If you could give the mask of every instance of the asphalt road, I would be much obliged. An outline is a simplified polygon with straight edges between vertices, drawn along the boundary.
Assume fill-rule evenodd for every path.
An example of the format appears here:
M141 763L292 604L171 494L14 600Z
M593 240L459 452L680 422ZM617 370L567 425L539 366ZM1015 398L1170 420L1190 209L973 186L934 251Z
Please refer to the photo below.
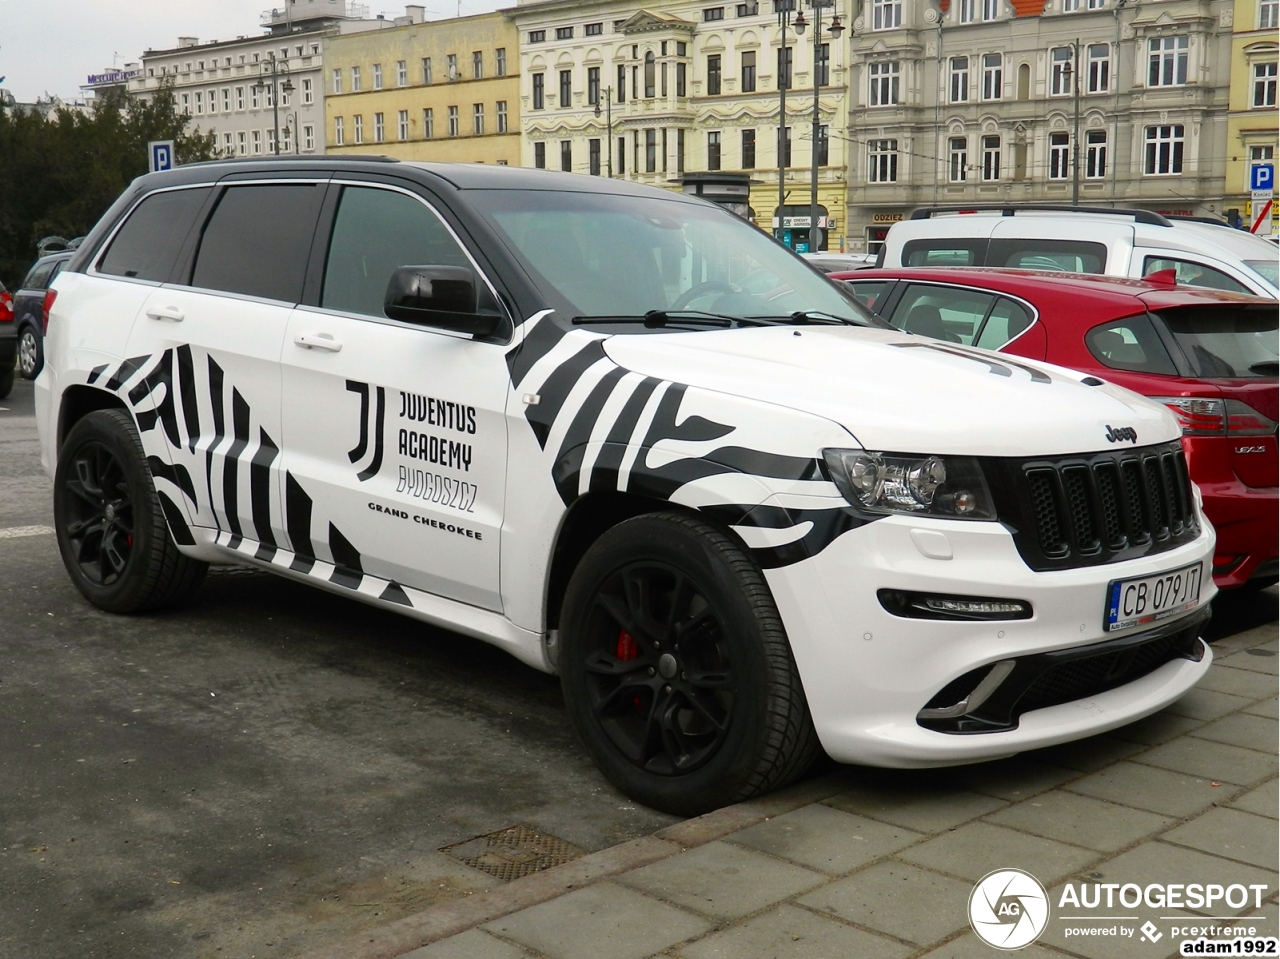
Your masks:
M30 383L21 382L0 406L0 891L0 957L286 957L497 882L437 850L442 847L521 822L592 851L650 832L673 820L628 801L609 787L589 762L567 725L557 682L478 642L244 568L213 572L189 606L164 614L122 618L94 610L69 584L52 535L5 536L4 530L52 524L48 481L39 467ZM1210 630L1217 637L1277 619L1275 589L1221 606Z

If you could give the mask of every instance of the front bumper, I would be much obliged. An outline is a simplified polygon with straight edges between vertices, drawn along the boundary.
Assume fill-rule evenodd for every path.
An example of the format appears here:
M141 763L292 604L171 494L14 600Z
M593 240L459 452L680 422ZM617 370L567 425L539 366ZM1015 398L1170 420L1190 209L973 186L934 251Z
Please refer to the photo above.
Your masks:
M815 557L766 573L788 633L818 733L826 751L838 761L896 767L947 765L996 758L1097 734L1156 712L1188 691L1208 669L1212 656L1203 643L1192 647L1200 659L1177 657L1125 684L1066 702L1018 713L1012 726L968 733L925 728L918 715L944 687L981 666L1128 638L1143 630L1108 633L1103 622L1108 583L1114 580L1156 574L1198 562L1204 565L1199 608L1160 625L1190 624L1216 592L1209 575L1215 535L1206 521L1198 538L1159 554L1124 562L1034 573L1021 558L1008 531L999 523L959 522L892 515L847 532ZM946 621L904 618L890 614L875 597L878 588L1015 599L1031 603L1032 618L1001 621ZM945 537L948 549L938 550L938 535Z

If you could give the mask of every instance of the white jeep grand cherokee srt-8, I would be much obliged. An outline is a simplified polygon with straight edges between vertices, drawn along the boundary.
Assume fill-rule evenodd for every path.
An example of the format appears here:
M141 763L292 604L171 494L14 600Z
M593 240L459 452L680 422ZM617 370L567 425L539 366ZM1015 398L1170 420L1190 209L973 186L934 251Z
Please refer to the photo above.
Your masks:
M668 192L597 178L482 166L291 158L195 165L138 179L106 215L53 286L37 405L45 467L53 476L58 543L73 582L93 604L120 613L174 603L197 585L208 563L246 563L497 644L537 669L559 672L571 720L609 780L644 804L687 814L743 799L797 777L821 748L839 761L894 766L944 765L1000 757L1097 733L1143 717L1177 699L1205 673L1212 656L1198 634L1207 620L1213 538L1183 464L1178 424L1165 408L1090 377L887 329L801 259L726 210Z

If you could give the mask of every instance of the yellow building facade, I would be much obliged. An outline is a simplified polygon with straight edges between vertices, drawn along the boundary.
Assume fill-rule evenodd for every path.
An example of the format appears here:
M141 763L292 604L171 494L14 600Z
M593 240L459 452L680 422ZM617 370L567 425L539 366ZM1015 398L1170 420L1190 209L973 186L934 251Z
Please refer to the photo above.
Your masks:
M1278 54L1277 30L1280 25L1280 0L1234 0L1230 94L1227 136L1224 209L1238 209L1248 229L1256 215L1250 205L1250 170L1258 164L1275 164L1280 137L1277 109ZM1275 233L1278 221L1273 207L1272 229L1260 228L1259 233Z
M518 31L501 13L437 21L404 23L382 31L331 38L324 49L326 152L332 154L381 154L405 160L488 163L519 165L521 137Z

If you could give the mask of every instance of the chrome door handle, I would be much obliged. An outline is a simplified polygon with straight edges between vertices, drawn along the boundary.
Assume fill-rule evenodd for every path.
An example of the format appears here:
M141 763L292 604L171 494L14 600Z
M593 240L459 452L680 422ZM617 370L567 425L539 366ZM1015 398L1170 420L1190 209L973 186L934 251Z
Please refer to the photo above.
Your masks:
M151 308L146 311L146 316L154 320L166 320L174 322L180 322L184 320L185 316L184 312L176 306L161 306Z
M317 349L330 352L339 352L342 348L342 343L330 334L324 333L308 333L295 336L294 341L296 345L306 349Z

